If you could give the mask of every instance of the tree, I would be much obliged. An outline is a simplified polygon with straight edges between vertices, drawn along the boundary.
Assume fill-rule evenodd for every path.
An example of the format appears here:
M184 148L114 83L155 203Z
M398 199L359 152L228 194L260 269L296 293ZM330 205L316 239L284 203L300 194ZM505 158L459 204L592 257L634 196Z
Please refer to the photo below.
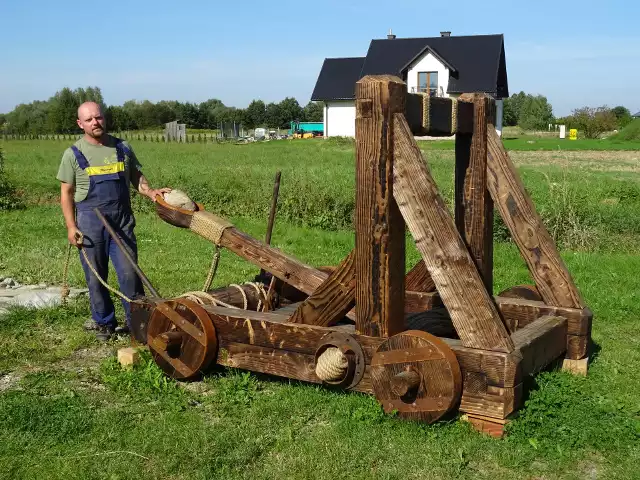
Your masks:
M323 121L323 108L322 104L310 101L304 108L302 118L304 121L311 122L319 122Z
M527 96L523 91L522 91L504 100L503 111L503 122L505 126L517 126L521 110L522 105Z
M50 110L48 120L48 128L55 133L77 133L79 128L76 121L78 117L77 112L80 102L72 90L66 87L54 95L50 101Z
M596 108L586 107L574 110L569 120L569 128L577 129L579 133L581 132L585 137L593 139L598 138L604 133L615 129L617 125L617 119L613 111L605 106Z
M527 95L521 105L518 120L518 125L524 129L529 130L546 130L549 123L553 123L553 118L552 107L544 96L540 95L535 96L531 95Z
M262 100L253 100L249 105L246 110L246 118L247 128L253 128L261 126L265 123L266 115L266 106Z
M541 95L531 95L522 91L504 100L503 119L504 126L519 126L524 129L533 130L547 129L549 123L553 123L553 118L552 107L548 102L547 98Z
M272 102L267 105L265 111L265 122L268 127L280 128L281 119L282 115L281 114L280 105Z
M627 124L631 122L632 118L631 113L626 107L620 106L616 106L610 111L615 115L617 120L617 124L619 128L624 128Z
M278 124L273 126L280 128L284 128L288 127L291 121L296 120L302 120L303 111L298 102L295 98L287 97L279 103L279 120Z

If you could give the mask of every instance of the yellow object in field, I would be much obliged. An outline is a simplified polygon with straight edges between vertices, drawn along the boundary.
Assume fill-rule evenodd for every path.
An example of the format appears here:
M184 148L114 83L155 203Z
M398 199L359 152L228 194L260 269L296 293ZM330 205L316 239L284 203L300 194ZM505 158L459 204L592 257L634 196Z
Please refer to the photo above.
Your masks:
M295 133L293 136L294 139L300 139L300 138L304 139L308 138L312 138L314 137L313 133Z
M577 129L570 129L570 133L569 138L571 140L576 140L577 138Z

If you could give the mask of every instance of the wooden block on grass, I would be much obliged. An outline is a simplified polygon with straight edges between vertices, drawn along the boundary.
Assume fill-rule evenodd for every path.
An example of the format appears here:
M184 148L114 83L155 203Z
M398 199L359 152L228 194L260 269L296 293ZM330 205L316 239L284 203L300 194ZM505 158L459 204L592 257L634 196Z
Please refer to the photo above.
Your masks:
M562 368L563 371L567 371L575 374L580 375L586 376L588 372L588 365L589 357L584 357L586 358L576 360L567 358L563 359Z
M121 366L132 366L140 362L140 357L139 353L137 349L130 347L126 347L128 348L123 348L118 350L117 357L119 362Z

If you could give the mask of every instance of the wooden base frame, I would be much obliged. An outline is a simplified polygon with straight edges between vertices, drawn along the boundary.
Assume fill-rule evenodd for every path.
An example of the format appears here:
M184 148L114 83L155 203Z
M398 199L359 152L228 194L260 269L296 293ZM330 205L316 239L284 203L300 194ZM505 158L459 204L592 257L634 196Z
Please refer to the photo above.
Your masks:
M505 424L523 404L523 379L562 359L566 370L586 374L592 317L493 127L494 100L483 94L466 94L458 99L432 99L406 94L406 84L394 76L368 76L356 83L356 247L337 267L317 269L251 237L228 224L215 241L272 275L269 311L245 310L242 305L265 305L261 298L253 298L247 288L238 296L236 286L213 291L196 306L192 302L150 298L131 307L134 337L151 348L168 375L211 358L211 363L376 395L383 405L398 405L401 418L435 421L448 409L457 407L477 430L501 437ZM499 210L530 270L535 286L518 286L493 296L493 207ZM413 134L456 134L455 208L453 214L446 207ZM342 352L343 373L329 381L319 368L320 358L329 348ZM404 229L410 230L422 259L405 277ZM172 207L163 204L162 219L181 228L191 228L191 212L165 212ZM210 215L198 204L199 225ZM197 358L185 347L187 341L199 348ZM216 298L228 306L217 306Z

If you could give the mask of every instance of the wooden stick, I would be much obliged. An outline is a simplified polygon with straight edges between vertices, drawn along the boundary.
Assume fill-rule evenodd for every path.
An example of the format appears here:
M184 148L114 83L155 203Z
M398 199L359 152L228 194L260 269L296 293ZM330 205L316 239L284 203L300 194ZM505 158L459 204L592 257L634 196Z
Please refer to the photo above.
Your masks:
M397 76L365 76L356 83L356 306L356 328L358 332L373 336L389 337L404 330L404 303L405 223L393 197L393 154L394 150L393 123L394 114L403 114L406 86Z
M394 196L425 263L450 314L453 323L464 345L470 347L512 352L514 345L459 233L430 173L403 115L395 115L394 135L395 139Z
M128 249L124 244L107 219L103 215L97 207L93 210L105 227L110 236L120 249L125 257L139 277L142 282L148 289L153 296L159 298L160 296L156 289L153 286L148 278L140 268Z
M275 178L271 204L266 233L265 238L265 243L270 246L274 223L277 204L279 193L280 181L281 175L281 171L277 171ZM265 273L264 269L260 269L259 278L263 278Z

